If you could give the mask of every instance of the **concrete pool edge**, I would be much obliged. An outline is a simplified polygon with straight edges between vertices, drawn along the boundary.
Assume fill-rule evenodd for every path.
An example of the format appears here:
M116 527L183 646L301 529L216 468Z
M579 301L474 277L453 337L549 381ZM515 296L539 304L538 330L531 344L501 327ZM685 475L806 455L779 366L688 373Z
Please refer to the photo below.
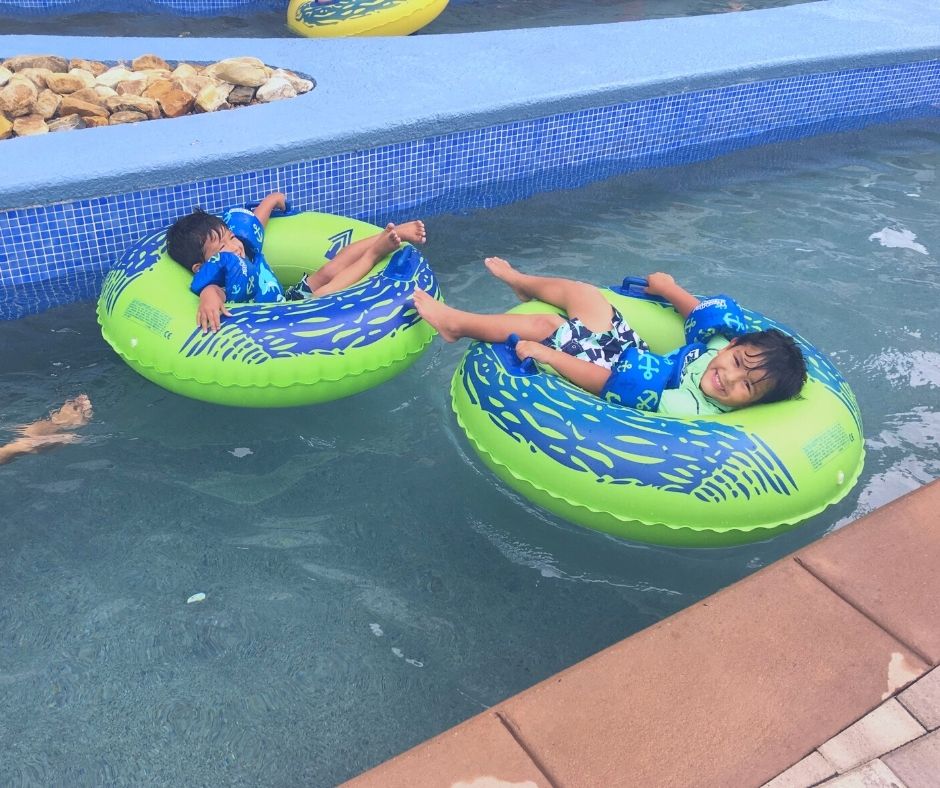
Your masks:
M910 493L674 615L602 651L350 781L349 786L439 786L488 779L539 785L763 785L810 755L822 758L817 749L940 664L940 602L931 594L940 560L940 480ZM847 770L835 759L829 775ZM785 785L813 784L795 780Z

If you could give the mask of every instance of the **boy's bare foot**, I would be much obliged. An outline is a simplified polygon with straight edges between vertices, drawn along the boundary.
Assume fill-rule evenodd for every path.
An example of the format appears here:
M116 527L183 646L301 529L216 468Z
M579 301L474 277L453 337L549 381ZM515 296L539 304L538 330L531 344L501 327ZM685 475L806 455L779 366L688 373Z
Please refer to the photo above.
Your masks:
M531 300L531 297L520 282L521 275L509 262L502 258L496 257L489 257L484 260L485 265L491 274L511 287L518 299L523 302Z
M416 288L413 297L415 307L421 317L438 331L442 339L448 342L453 342L462 337L455 331L453 315L458 311L440 301L423 290Z
M401 246L402 240L398 233L394 224L389 223L386 227L384 232L376 237L374 248L381 258L395 251Z
M395 230L403 241L414 244L422 244L426 242L426 232L424 223L420 220L414 220L399 225L395 225Z
M50 421L66 429L73 429L83 426L88 423L92 415L92 408L90 400L85 394L80 394L74 398L66 401L61 408L50 415Z

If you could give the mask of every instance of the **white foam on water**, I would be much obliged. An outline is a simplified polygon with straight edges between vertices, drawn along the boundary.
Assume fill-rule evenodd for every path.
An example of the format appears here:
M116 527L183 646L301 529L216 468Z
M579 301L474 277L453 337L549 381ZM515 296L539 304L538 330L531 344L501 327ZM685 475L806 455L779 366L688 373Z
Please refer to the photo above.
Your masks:
M868 238L869 241L878 240L883 247L892 248L903 248L912 250L925 255L929 254L925 246L919 243L914 243L917 235L907 229L897 230L885 227L881 231L871 234Z

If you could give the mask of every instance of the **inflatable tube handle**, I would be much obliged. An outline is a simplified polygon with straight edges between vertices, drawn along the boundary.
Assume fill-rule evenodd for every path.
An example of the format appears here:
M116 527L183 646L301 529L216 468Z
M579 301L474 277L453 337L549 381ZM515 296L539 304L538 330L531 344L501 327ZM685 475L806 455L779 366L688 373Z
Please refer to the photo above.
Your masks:
M394 253L382 273L386 277L399 281L409 281L415 277L418 268L423 259L421 254L415 247L408 245Z
M517 334L511 334L504 343L496 344L493 345L494 350L508 373L515 376L528 376L538 374L537 366L532 358L528 358L524 360L520 360L515 351L519 338Z
M296 215L301 212L293 207L291 203L288 199L285 203L285 207L283 210L277 209L272 210L271 215L272 218ZM261 201L255 201L245 205L245 209L252 211L260 205Z
M626 276L620 286L614 286L610 289L620 294L635 298L659 302L660 303L666 303L666 299L646 292L648 281L645 277Z

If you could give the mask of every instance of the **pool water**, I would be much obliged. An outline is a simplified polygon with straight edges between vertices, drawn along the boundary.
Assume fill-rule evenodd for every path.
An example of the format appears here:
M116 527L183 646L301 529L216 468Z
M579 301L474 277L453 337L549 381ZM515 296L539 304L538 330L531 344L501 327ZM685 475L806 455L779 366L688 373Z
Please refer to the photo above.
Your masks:
M612 284L625 274L667 269L695 292L732 292L745 304L781 319L827 350L855 389L864 419L869 457L859 485L844 501L791 532L762 543L726 549L675 549L634 544L574 526L534 508L496 482L471 453L450 412L448 385L466 345L436 342L411 370L373 391L325 406L267 411L229 409L179 398L143 380L117 359L100 337L90 301L0 324L0 439L70 395L87 391L96 411L82 443L1 465L0 684L2 692L0 784L331 785L366 769L733 582L940 474L940 359L935 307L940 295L940 134L926 121L754 149L689 167L638 173L479 212L429 217L427 251L451 304L494 311L512 306L511 293L483 271L482 257L500 253L524 269Z
M588 3L577 0L452 0L444 12L419 34L478 32L476 31L631 21L771 8L797 4L813 0L596 0ZM246 16L185 17L166 14L132 14L88 13L33 17L0 18L0 34L30 34L92 36L100 35L115 36L262 38L295 37L287 27L285 13L266 10Z

